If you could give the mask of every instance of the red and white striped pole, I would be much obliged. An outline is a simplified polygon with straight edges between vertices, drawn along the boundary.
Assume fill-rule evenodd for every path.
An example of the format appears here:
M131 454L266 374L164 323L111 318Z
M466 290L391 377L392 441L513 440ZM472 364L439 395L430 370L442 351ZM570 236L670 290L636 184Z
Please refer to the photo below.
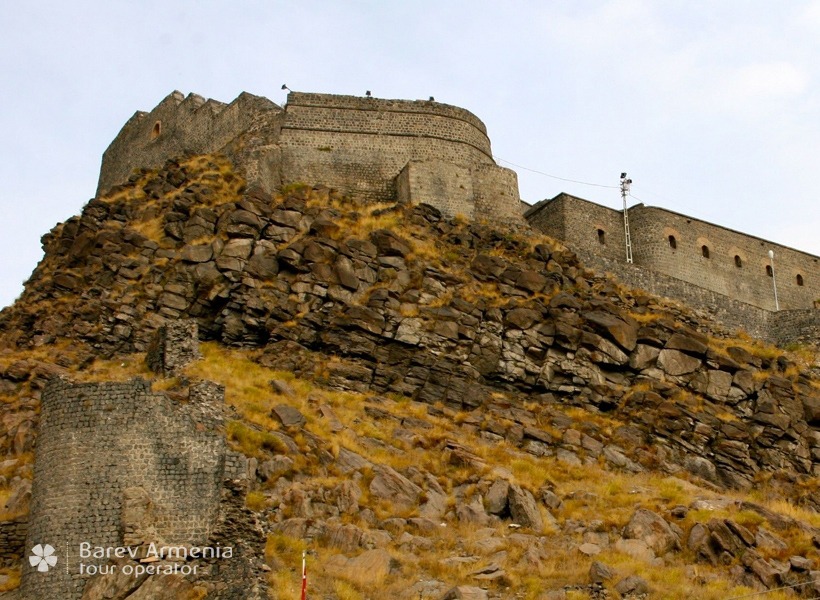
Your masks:
M302 562L302 579L301 596L301 600L307 600L307 586L306 563L306 553L307 552L303 551Z

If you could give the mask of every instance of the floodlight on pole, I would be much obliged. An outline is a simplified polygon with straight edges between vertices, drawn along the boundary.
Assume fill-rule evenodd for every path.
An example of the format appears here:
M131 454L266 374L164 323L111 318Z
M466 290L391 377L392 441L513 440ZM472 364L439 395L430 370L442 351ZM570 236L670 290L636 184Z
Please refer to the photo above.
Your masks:
M623 213L625 237L626 258L626 262L630 264L633 263L631 238L628 215L627 204L627 196L629 195L630 185L632 184L632 180L627 177L627 172L622 172L620 179L620 187L623 203Z
M774 295L775 305L775 310L779 312L779 305L777 292L776 279L774 267L774 251L770 249L768 253L770 260L770 265L772 277Z

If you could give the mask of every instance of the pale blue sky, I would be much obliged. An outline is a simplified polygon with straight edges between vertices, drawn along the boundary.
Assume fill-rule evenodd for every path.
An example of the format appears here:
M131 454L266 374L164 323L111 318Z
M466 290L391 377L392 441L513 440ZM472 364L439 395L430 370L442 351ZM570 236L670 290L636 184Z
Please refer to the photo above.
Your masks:
M560 177L617 187L619 173L626 170L634 181L632 193L641 200L820 255L820 5L820 1L723 0L719 1L668 0L370 1L343 2L313 1L76 0L70 2L4 2L0 25L0 129L6 138L0 163L0 229L0 306L11 303L41 256L39 238L55 224L77 214L95 191L101 154L134 110L149 110L174 88L229 102L243 90L284 103L283 82L295 90L359 95L369 88L377 97L435 99L470 109L487 124L495 154L504 160ZM530 203L565 191L615 208L621 203L617 189L577 185L518 169L522 197Z

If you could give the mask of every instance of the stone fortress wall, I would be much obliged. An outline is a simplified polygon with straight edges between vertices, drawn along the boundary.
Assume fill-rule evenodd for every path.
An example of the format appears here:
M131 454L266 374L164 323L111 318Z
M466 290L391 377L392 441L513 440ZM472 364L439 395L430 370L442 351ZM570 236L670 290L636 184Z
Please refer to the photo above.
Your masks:
M161 167L168 159L193 154L201 154L219 151L260 121L275 122L282 112L281 108L269 100L243 92L232 102L228 104L194 94L185 95L176 90L165 98L150 112L137 111L127 122L103 154L101 170L96 195L103 194L115 185L125 182L135 169Z
M87 542L94 546L115 547L124 546L122 517L129 488L141 488L151 501L152 521L156 528L156 539L175 545L188 544L205 547L216 522L225 467L226 445L224 434L219 432L214 422L194 406L179 407L163 394L152 392L148 381L136 380L124 383L74 384L64 381L49 383L43 394L27 545L51 544L56 550L60 565L45 576L25 562L22 589L26 598L81 598L86 578L79 573L79 563L105 565L107 560L81 559L78 555L79 544Z
M45 574L23 561L22 598L58 598L68 600L81 598L89 575L80 573L80 564L103 566L109 560L79 557L80 543L103 547L178 546L214 547L222 518L224 484L233 481L248 481L248 459L228 449L224 426L224 387L205 380L190 386L187 402L151 390L150 381L137 379L126 382L85 383L77 384L57 378L47 384L42 397L26 548L48 544L55 548L59 565ZM162 360L163 373L174 360L181 367L179 349L192 360L198 356L196 324L190 321L177 321L158 331L158 353L170 355L173 360ZM243 558L235 557L236 566L243 562Z
M779 344L817 341L820 330L820 314L815 305L820 296L820 258L777 244L670 211L641 204L628 208L634 265L625 263L625 241L623 213L567 194L560 194L555 198L536 204L525 213L525 218L535 228L568 244L593 268L612 273L628 285L684 302L695 308L707 311L727 325L746 330L751 334ZM770 269L769 249L775 253L774 270L780 311L775 311L773 278Z
M193 153L226 152L252 181L271 191L296 182L327 185L371 201L400 201L433 204L449 216L483 217L521 222L516 173L495 164L485 126L475 115L463 109L432 101L391 100L338 95L291 92L284 110L266 99L244 93L229 105L174 91L149 113L138 112L130 119L103 155L98 195L126 180L135 168L159 168L167 159Z
M521 217L516 172L495 165L485 125L469 111L433 101L415 101L291 92L284 109L262 97L243 93L229 105L174 91L149 113L137 112L128 122L103 155L98 194L127 179L135 168L159 168L167 159L194 153L225 152L250 180L271 192L292 183L324 184L368 200L433 204L446 215L520 223ZM729 326L737 325L772 341L811 339L818 327L815 303L820 297L820 258L671 211L640 204L629 208L634 265L626 265L622 212L565 194L530 207L524 218L534 227L582 252L591 266L617 273L625 283L708 310ZM772 277L769 270L768 250L773 250L780 312L775 313Z

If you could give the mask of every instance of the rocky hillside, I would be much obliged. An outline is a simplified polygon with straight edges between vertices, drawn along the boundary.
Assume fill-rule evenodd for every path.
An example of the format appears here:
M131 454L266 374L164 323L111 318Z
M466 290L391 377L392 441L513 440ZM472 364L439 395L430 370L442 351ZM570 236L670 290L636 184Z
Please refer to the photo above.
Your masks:
M10 458L0 464L7 522L23 522L40 389L49 377L120 378L139 373L149 341L160 324L177 319L196 319L206 356L181 376L155 384L183 396L190 380L205 377L224 383L237 416L225 432L235 446L256 460L256 483L245 501L266 527L270 597L291 599L297 591L300 549L310 548L315 598L578 598L593 597L724 598L785 585L808 598L820 595L818 552L820 545L820 384L798 356L740 338L682 307L624 287L583 267L572 252L531 232L445 219L432 207L358 205L328 189L296 186L275 198L246 186L226 160L211 155L167 164L161 171L138 174L42 238L45 253L19 301L1 314L0 392L3 396L0 450ZM14 568L7 569L7 587L14 586Z

